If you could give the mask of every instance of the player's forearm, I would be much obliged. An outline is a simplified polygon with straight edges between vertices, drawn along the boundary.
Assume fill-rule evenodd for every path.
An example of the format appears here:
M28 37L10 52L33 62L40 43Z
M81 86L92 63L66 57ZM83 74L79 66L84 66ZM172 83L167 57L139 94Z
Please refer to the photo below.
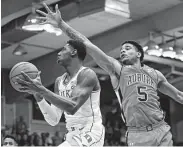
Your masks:
M180 91L176 89L172 90L174 91L168 91L165 93L164 91L164 95L165 94L169 96L179 103L183 104L183 92Z
M39 102L43 100L43 98L40 94L36 93L33 94L35 95L33 95L37 102Z
M40 90L40 94L47 100L51 103L56 106L62 110L63 110L69 113L73 113L72 112L76 104L74 101L67 99L63 97L52 92L46 88L44 87L43 86Z
M47 123L48 123L52 126L54 126L58 124L61 116L61 114L58 114L60 113L56 111L52 106L48 104L44 98L42 100L38 102L38 105Z
M179 91L178 90L175 100L180 103L183 104L183 92Z
M78 40L79 41L84 42L89 39L86 38L86 37L79 32L77 31L66 23L66 22L62 20L61 22L60 20L59 26L62 31L69 37L74 40Z
M93 57L94 57L94 59L98 60L100 59L101 61L101 56L105 56L105 53L101 50L97 48L92 47L96 45L93 45L84 35L77 31L73 28L67 24L67 23L62 20L61 22L60 20L59 26L62 31L69 37L74 40L77 40L83 42L86 47L88 53Z

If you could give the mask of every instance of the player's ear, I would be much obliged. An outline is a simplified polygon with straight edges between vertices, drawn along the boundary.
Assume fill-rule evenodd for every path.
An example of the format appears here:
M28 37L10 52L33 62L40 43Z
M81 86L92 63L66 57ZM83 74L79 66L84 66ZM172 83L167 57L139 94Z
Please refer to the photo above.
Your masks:
M71 53L72 58L73 57L77 54L77 50L75 48Z
M141 58L139 57L141 57L141 53L139 52L137 52L137 57Z

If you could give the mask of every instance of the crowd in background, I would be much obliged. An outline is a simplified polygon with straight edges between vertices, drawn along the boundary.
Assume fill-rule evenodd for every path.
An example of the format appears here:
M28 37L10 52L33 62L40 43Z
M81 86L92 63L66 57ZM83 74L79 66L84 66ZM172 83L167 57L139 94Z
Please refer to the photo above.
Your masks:
M11 135L16 138L17 142L19 146L57 146L62 143L64 138L62 134L63 133L57 132L56 131L54 136L51 136L49 132L42 133L40 134L37 132L35 132L31 134L30 133L29 128L28 130L27 125L24 120L22 116L21 116L17 122L12 126L5 126L5 128L1 129L1 143L3 139L6 135Z
M4 126L6 127L1 129L1 143L3 138L7 135L11 135L15 137L19 146L57 146L63 142L64 141L64 137L61 132L55 132L55 135L50 135L50 133L45 131L45 132L40 134L37 132L30 134L30 132L25 121L24 120L22 116L20 116L12 126ZM103 123L105 127L106 132L105 133L105 146L116 146L120 145L121 146L125 145L125 132L126 132L124 123L123 122L120 115L120 111L119 107L115 107L118 105L116 101L112 101L112 105L103 105L101 108L102 113L103 117Z
M126 144L126 140L125 136L126 132L126 128L124 122L122 120L121 116L121 112L118 101L114 99L110 105L103 105L101 108L101 109L103 116L103 123L105 127L105 141L104 145L107 146L125 146Z

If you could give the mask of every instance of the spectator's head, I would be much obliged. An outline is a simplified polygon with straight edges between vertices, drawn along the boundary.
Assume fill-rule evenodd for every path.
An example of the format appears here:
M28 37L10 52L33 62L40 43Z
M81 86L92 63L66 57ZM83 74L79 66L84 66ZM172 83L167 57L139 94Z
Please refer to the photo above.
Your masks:
M16 138L10 135L6 135L4 139L3 140L3 147L8 146L18 146L17 141L18 140L14 139Z
M46 136L47 137L51 136L50 135L47 131Z

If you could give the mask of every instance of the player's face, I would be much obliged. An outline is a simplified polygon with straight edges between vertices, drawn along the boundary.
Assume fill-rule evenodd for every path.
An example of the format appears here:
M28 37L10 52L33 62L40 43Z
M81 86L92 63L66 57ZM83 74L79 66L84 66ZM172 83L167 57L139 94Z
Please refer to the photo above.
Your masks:
M123 43L120 53L120 62L121 60L122 64L129 65L133 65L138 59L138 53L136 49L133 45L129 43L125 43L124 45Z
M62 48L61 49L57 56L57 63L61 65L68 65L72 59L71 54L74 49L72 48L73 47L68 44L67 44Z
M7 146L5 147L10 146L17 146L16 142L11 138L6 138L3 143L3 147L4 147Z

